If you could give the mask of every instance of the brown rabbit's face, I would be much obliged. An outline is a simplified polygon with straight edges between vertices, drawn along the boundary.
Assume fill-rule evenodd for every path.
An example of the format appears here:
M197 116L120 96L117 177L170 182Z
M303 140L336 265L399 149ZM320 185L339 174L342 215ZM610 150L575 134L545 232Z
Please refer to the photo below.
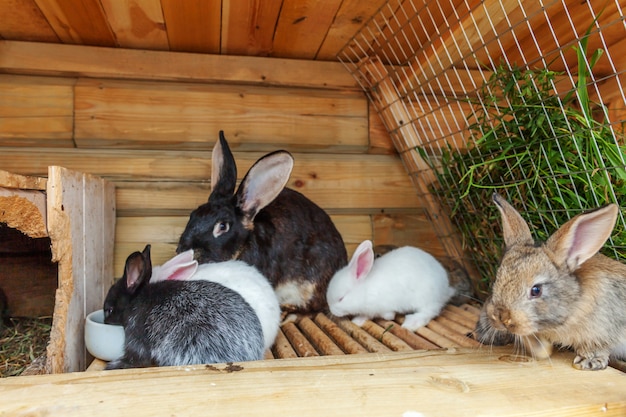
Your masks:
M543 246L526 245L520 244L509 249L505 254L499 267L492 291L492 296L485 306L487 315L493 326L499 330L506 330L518 336L526 336L558 327L569 317L568 300L574 299L579 287L575 279L560 267L555 264L549 251Z

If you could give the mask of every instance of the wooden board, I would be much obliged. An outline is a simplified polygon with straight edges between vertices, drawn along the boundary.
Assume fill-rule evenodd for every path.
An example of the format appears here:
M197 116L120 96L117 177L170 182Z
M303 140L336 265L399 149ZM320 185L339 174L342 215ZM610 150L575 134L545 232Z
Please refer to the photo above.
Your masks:
M269 56L273 47L273 38L282 3L277 1L249 0L232 0L222 3L222 53L232 55L246 55Z
M201 366L79 373L12 378L0 381L0 412L11 415L26 413L51 416L109 416L114 408L116 415L137 417L164 414L175 414L180 416L212 414L221 416L274 415L285 413L301 416L379 416L384 415L409 417L442 415L451 417L472 415L507 416L531 415L536 416L623 416L626 411L626 387L624 374L611 368L600 372L586 372L575 370L571 365L572 353L559 353L549 361L536 362L513 354L510 349L480 349L452 348L443 350L399 352L316 357ZM148 384L151 389L137 389Z
M227 138L234 148L247 144L265 144L267 149L274 149L277 142L288 150L302 148L336 150L344 147L354 151L365 150L368 145L368 107L366 98L361 92L339 92L331 90L291 89L275 89L235 86L171 83L125 82L101 80L80 80L75 88L76 101L75 140L78 147L141 147L183 149L187 148L210 149L216 139L219 130L224 130Z
M211 152L178 152L101 150L70 150L38 149L37 158L33 158L32 153L20 148L4 148L0 155L0 166L12 172L44 175L48 166L60 160L69 169L101 176L115 181L117 188L118 210L126 215L162 215L166 213L184 215L208 199ZM315 153L294 153L295 164L288 186L301 192L325 209L333 211L343 210L372 213L382 210L407 209L419 209L422 205L408 176L397 155L339 155ZM234 151L240 179L263 153Z
M105 48L85 46L23 42L0 40L0 73L35 74L94 77L105 77L121 79L174 80L219 83L237 83L263 85L304 87L361 90L355 80L345 69L343 65L337 62L314 62L303 60L183 53Z
M112 283L112 264L115 222L115 200L113 184L91 175L70 171L64 168L51 166L48 175L48 198L49 230L52 245L53 261L58 262L58 288L56 293L53 323L47 351L47 370L51 373L68 372L84 370L86 366L86 351L84 345L84 319L87 313L101 307L104 297L104 292Z
M36 145L53 146L73 146L73 117L74 103L73 86L74 80L70 79L39 77L28 77L8 75L0 75L0 145L9 146L32 146Z
M157 50L168 50L169 46L167 34L160 0L129 0L125 1L113 0L101 0L102 6L105 12L111 29L119 46L126 48L131 48Z
M325 60L335 60L339 52L367 21L368 17L373 15L387 0L371 0L367 1L357 0L343 0L340 6L322 44L317 52L316 59Z
M45 178L21 175L2 170L0 170L0 186L7 188L29 190L35 190L46 191L46 186L47 181Z
M83 43L100 46L113 46L116 44L114 36L110 29L106 20L106 16L100 2L88 1L73 3L62 0L35 0L37 5L44 15L61 41L65 43Z
M275 29L272 55L282 57L314 59L326 35L326 31L320 31L319 28L325 28L330 26L341 3L341 0L327 0L323 2L311 0L283 0L281 9L280 18Z
M201 52L215 54L220 52L221 1L187 0L183 2L176 0L160 0L166 25L170 49L175 51L192 52Z

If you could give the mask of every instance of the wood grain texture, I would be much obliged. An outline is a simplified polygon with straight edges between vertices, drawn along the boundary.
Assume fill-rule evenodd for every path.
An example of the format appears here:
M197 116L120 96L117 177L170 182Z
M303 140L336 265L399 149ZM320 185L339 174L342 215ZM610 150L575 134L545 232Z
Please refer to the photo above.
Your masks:
M0 186L2 187L15 189L38 190L42 191L46 189L46 178L27 176L17 174L2 170L0 170Z
M182 1L176 0L160 0L167 29L170 50L185 52L200 52L216 54L220 52L221 1L189 0Z
M157 50L168 50L169 46L167 34L160 0L101 0L108 22L120 47L129 48Z
M78 147L141 147L183 149L188 148L211 149L220 130L224 130L231 147L236 148L242 145L265 144L268 150L280 143L286 149L308 148L365 150L368 145L368 125L367 102L363 94L328 90L274 89L255 87L192 84L119 82L102 80L80 80L75 88L76 101L75 138Z
M42 13L37 6L35 0L0 0L0 38L9 39L18 39L26 41L41 42L57 42L60 40Z
M86 368L87 354L84 343L84 320L87 314L101 306L104 298L104 292L112 283L113 274L112 266L115 220L114 186L99 178L86 174L75 172L56 166L51 166L48 177L48 198L49 232L52 245L52 260L58 263L58 288L56 292L53 322L47 352L47 370L51 373L80 371Z
M583 372L571 368L572 353L559 353L548 362L536 362L513 356L508 348L489 350L450 349L439 351L420 351L289 359L240 363L243 369L235 372L227 364L218 364L209 368L202 366L45 375L3 379L0 383L0 411L9 414L28 412L32 414L69 417L89 414L94 417L110 416L113 406L117 415L137 417L168 413L184 416L201 415L210 409L212 413L223 416L258 415L276 415L286 411L303 417L324 415L333 416L428 415L463 416L472 415L517 416L521 414L537 416L623 416L626 411L624 374L612 369L596 372ZM130 395L141 381L150 384L152 390Z
M283 1L243 0L230 0L222 3L222 45L221 50L223 54L240 55L269 56L273 49L274 32Z
M322 44L317 52L316 59L321 60L336 60L337 56L339 52L361 28L366 22L368 18L374 14L387 0L371 0L367 1L357 0L344 0L339 7L326 35Z
M341 0L327 0L323 2L312 0L283 0L281 11L274 36L272 55L276 56L303 59L314 59L321 45L340 5Z
M153 151L87 150L70 150L38 149L36 159L26 150L18 148L4 148L0 156L0 166L11 172L45 176L47 167L60 160L69 169L101 176L116 183L118 210L138 208L159 210L164 209L185 210L185 214L205 201L209 196L210 152L168 152ZM299 153L294 155L295 165L287 186L301 192L325 209L374 209L419 209L421 204L397 155L346 155ZM234 151L240 179L263 153Z
M74 96L73 89L74 79L52 79L45 77L27 77L8 75L0 75L0 145L9 146L13 145L22 146L28 146L45 144L49 146L73 146L73 126Z
M106 19L106 17L100 1L92 0L88 0L77 2L70 2L62 0L35 0L36 4L43 14L48 22L62 42L72 44L83 44L101 46L116 46L115 37L111 31Z
M308 87L336 89L349 89L355 91L361 91L355 80L339 62L312 62L303 60L203 54L121 49L71 45L19 42L0 40L0 72L7 73L57 75L69 77L79 76L92 77L105 77L121 79L173 80L221 83Z

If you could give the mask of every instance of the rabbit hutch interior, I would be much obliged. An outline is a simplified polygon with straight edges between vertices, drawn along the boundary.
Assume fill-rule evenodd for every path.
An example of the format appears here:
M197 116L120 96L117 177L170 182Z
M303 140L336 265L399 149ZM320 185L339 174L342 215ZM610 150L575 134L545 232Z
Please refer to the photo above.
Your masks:
M595 373L576 369L578 349L557 342L552 356L542 358L520 337L488 328L483 339L475 329L483 302L490 297L503 250L519 238L491 198L496 191L520 214L530 240L546 241L562 225L583 212L620 202L626 187L625 137L626 5L623 1L391 0L220 0L0 0L0 280L11 315L54 315L47 348L40 374L0 379L0 410L6 413L110 415L111 408L124 415L197 414L207 410L232 415L246 412L349 415L626 415L625 363L613 355L608 367ZM214 159L222 131L236 164L237 185L270 151L287 150L294 160L284 183L327 212L340 235L349 260L363 241L371 240L377 257L404 245L423 249L441 263L455 292L428 324L409 331L403 314L354 321L324 309L287 315L263 360L108 371L85 350L84 329L86 314L101 308L110 285L125 274L126 257L150 244L152 265L160 265L175 256L192 211L207 202L227 157ZM595 251L620 262L626 261L626 212L621 206ZM613 315L615 351L626 350L624 298L616 300ZM306 224L308 216L294 209L289 214L302 223L282 233L280 238L307 225L321 237L329 234L318 224ZM544 281L530 295L558 298ZM33 257L44 258L45 274L33 274ZM387 282L409 272L401 260ZM624 278L615 278L615 292L624 291ZM380 291L368 303L386 298Z

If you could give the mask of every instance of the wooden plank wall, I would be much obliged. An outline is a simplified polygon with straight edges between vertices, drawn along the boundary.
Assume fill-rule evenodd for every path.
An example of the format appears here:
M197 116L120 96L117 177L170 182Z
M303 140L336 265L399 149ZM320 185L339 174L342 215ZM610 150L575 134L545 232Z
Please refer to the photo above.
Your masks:
M238 164L239 178L266 151L285 148L295 155L295 167L288 185L302 192L331 214L350 252L364 239L373 239L376 244L412 244L426 248L437 256L445 256L412 184L379 118L354 80L339 63L86 47L0 41L0 168L18 174L45 176L49 165L63 166L73 170L98 175L113 182L116 187L117 217L114 270L120 277L126 255L151 242L156 264L171 256L191 210L207 200L209 189L211 149L221 128L225 131Z

